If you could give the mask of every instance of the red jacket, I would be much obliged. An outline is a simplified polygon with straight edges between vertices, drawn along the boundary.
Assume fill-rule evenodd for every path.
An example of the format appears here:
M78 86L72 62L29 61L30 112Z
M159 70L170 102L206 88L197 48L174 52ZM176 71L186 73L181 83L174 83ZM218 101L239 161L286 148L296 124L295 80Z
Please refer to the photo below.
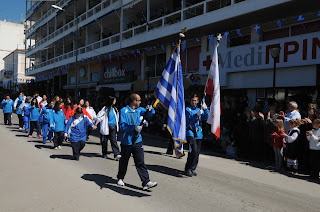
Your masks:
M284 134L285 133L284 130L278 131L278 129L276 128L274 128L271 133L271 136L272 139L271 144L272 147L281 148L284 146L284 138L280 136L282 135L280 134ZM274 135L272 135L273 133L277 133Z
M88 118L92 120L92 117L91 116L83 106L82 108L83 114L87 116ZM77 108L79 108L78 104L77 106L75 106L73 110L73 114L72 114L73 116Z
M68 119L74 115L74 111L72 110L70 104L67 109L65 105L62 105L62 109L64 113L67 120L70 120Z

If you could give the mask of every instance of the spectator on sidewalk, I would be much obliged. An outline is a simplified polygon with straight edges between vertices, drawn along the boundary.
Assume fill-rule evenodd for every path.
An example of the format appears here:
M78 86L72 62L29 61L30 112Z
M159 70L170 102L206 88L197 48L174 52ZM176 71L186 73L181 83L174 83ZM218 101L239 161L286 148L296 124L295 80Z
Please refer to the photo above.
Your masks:
M285 133L288 133L290 127L289 126L289 121L292 119L301 119L301 115L300 114L297 110L298 106L296 102L294 101L292 101L288 103L288 113L286 114L285 115L283 111L280 111L279 116L280 119L281 117L284 121L284 127Z
M7 125L12 125L11 121L14 104L14 101L12 99L11 100L9 95L6 95L5 100L4 98L2 102L1 103L2 108L3 106L4 120L4 124Z
M298 170L298 162L297 145L299 141L300 130L298 128L300 125L301 124L300 119L291 119L288 124L289 126L288 134L284 134L285 136L286 154L285 153L287 163L287 167L292 173L296 173Z
M307 138L309 142L310 154L310 167L311 169L310 174L311 178L315 179L319 179L320 163L320 119L315 119L313 122L313 127L312 131L308 131L306 132Z
M285 135L283 126L283 122L282 119L276 119L274 122L274 128L271 132L270 136L272 140L271 142L271 146L273 147L275 157L276 167L275 165L276 170L280 170L282 166L283 157L281 153L281 149L283 148L284 144L284 139Z

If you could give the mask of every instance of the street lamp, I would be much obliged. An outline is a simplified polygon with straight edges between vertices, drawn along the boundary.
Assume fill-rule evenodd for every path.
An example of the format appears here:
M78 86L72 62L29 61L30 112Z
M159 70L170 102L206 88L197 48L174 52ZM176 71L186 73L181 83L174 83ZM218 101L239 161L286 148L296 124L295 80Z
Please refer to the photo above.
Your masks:
M78 91L78 74L79 70L78 61L78 29L79 31L78 22L78 15L77 17L76 12L74 8L74 13L73 15L77 18L75 19L76 23L76 30L74 34L73 32L74 39L74 43L76 51L76 53L75 58L76 56L75 65L76 78L75 83L75 98L77 102L79 94ZM64 9L56 5L51 5L52 8L57 9L61 11L65 11ZM76 1L75 3L75 9L76 7Z
M275 89L276 73L276 61L279 57L281 48L280 46L275 46L271 48L270 47L271 56L273 57L274 61L273 76L273 99L275 99Z

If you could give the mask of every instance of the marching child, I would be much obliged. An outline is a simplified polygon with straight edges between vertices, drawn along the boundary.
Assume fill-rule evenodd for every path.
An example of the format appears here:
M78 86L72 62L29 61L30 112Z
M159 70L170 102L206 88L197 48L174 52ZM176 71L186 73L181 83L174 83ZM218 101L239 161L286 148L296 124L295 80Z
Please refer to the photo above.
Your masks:
M75 110L75 115L68 120L64 133L65 137L69 137L71 144L73 152L73 156L75 160L79 161L80 152L84 147L85 146L86 138L87 138L86 133L87 127L91 127L94 131L97 127L93 125L92 121L85 115L83 115L83 112L81 107L80 107Z
M31 102L31 104L28 108L30 112L30 127L29 138L32 138L32 136L34 128L36 128L38 138L42 138L41 134L40 123L38 122L40 115L40 108L38 104L37 98L33 98Z
M272 140L271 141L271 145L273 148L275 156L276 168L276 170L280 170L281 169L283 157L281 153L281 149L283 148L284 144L284 140L285 134L283 124L283 120L279 119L276 119L274 122L274 128L271 133L270 135Z
M47 141L48 138L50 142L53 136L53 133L50 127L50 118L53 108L53 101L48 101L48 104L45 106L43 106L41 112L40 116L41 124L43 135L43 143L45 144Z
M319 179L320 163L320 119L315 119L313 122L313 127L312 131L308 131L306 132L307 138L309 142L310 154L310 164L311 170L310 174L311 178L318 179Z
M298 128L300 125L301 124L300 119L291 119L289 122L289 129L288 134L284 134L286 146L286 153L287 167L294 173L296 173L298 170L298 162L297 147L300 131Z
M28 133L29 133L29 125L30 113L29 108L31 101L31 97L27 97L24 103L23 103L19 106L19 110L21 110L22 111L23 119L25 127L25 132Z
M50 127L54 133L54 149L56 150L61 149L61 147L64 137L64 132L66 119L64 114L61 108L63 103L62 103L59 101L56 102L50 117Z

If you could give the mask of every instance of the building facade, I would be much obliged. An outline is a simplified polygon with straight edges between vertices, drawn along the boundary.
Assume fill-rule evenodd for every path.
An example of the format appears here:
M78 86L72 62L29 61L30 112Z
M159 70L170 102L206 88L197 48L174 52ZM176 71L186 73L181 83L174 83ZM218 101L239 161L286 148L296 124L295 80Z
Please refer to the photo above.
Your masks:
M23 49L16 49L5 57L3 59L4 63L3 76L4 78L3 83L3 87L10 90L14 93L21 91L22 91L27 88L26 87L25 85L34 81L34 77L32 76L26 76L25 73L25 68L27 64L27 67L29 63L25 64L25 50Z
M24 31L24 25L20 23L9 22L9 21L4 20L0 20L0 59L5 57L16 49L23 49L24 47L24 42L25 38ZM0 83L2 84L7 81L5 77L5 62L1 59L0 64ZM6 77L10 76L9 75L7 71L6 73Z
M42 1L27 4L26 20L26 61L30 64L26 68L27 75L36 77L36 83L46 82L46 91L53 95L62 92L73 95L76 88L82 96L88 96L104 87L114 88L118 97L132 90L140 92L153 90L178 40L178 34L185 26L187 29L185 50L181 53L181 57L186 89L195 82L187 79L191 74L201 86L205 84L213 52L208 35L229 32L229 37L224 36L219 48L221 90L226 96L245 95L249 100L249 105L254 105L257 99L264 99L272 95L273 60L269 54L270 45L281 45L280 61L277 65L276 80L277 93L276 98L282 99L295 94L298 88L305 88L315 95L317 91L313 90L318 84L318 76L320 52L320 42L319 15L314 8L319 8L319 2L302 2L290 0L185 0L179 1L161 0L61 0L56 2ZM296 20L298 15L306 15L303 21ZM259 34L253 29L257 25L261 25ZM282 19L281 26L274 22ZM241 36L237 33L236 29L241 29Z

